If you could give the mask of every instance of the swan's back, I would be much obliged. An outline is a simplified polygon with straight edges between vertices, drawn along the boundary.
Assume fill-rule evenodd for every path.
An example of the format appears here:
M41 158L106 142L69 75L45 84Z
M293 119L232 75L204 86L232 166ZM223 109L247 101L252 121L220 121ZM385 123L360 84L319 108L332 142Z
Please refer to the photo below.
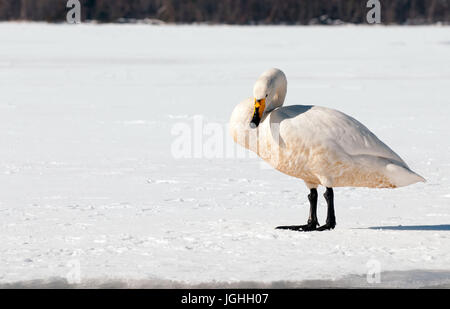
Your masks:
M339 111L323 107L311 106L306 113L299 114L290 121L290 126L296 128L294 129L308 132L305 138L309 138L313 140L320 140L324 143L329 144L333 143L337 145L349 155L369 155L387 158L396 161L406 167L408 166L400 157L365 126L355 119ZM283 113L287 112L287 116L299 109L295 106L290 107L285 107L286 111L280 111Z

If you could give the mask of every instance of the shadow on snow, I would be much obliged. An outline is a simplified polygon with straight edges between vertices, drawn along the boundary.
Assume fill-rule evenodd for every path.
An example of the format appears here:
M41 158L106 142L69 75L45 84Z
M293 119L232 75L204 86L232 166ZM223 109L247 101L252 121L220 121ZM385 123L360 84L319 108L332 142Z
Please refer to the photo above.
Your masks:
M369 227L369 229L378 230L388 230L409 231L450 231L450 225L448 224L444 224L440 225L416 225L404 226L400 225L396 226L383 226Z

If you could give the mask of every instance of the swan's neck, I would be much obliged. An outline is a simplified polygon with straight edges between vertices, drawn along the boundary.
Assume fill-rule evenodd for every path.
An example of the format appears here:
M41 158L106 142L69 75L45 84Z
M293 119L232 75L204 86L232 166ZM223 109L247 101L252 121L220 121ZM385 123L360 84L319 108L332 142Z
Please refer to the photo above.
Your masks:
M252 151L257 153L257 146L258 128L250 128L250 122L252 118L254 110L254 102L252 98L248 99L243 101L236 106L232 114L230 121L230 133L234 141L240 145Z
M286 94L286 92L283 88L282 90L280 90L273 95L272 99L268 105L267 106L264 114L268 115L271 112L277 108L281 107L283 106Z
M276 78L272 78L269 83L270 86L268 88L272 90L269 91L267 101L265 114L267 114L279 107L283 106L286 97L287 91L287 81L285 75L281 72L277 72Z

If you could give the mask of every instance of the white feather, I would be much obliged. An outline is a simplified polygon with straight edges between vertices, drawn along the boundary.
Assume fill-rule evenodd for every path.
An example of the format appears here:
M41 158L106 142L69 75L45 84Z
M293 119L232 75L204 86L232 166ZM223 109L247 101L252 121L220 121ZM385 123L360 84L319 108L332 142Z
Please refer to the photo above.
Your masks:
M266 112L258 128L254 129L249 126L253 113L253 99L249 99L242 102L234 109L230 123L231 134L236 142L255 152L275 168L286 174L303 179L310 188L320 185L331 187L353 186L358 187L384 187L391 188L409 185L425 179L412 171L402 159L367 128L357 120L339 111L323 107L298 105L282 107L286 93L287 83L284 73L276 69L271 69L263 74L258 80L254 88L254 92L277 94L268 97Z

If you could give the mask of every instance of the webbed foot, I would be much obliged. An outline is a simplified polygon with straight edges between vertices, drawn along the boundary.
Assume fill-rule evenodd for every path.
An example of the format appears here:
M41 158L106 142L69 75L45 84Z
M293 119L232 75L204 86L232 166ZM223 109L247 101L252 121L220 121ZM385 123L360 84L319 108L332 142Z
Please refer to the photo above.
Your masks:
M296 231L306 232L313 231L317 230L317 228L319 225L320 224L316 221L309 221L306 225L302 225L286 226L280 226L275 229L279 229Z

